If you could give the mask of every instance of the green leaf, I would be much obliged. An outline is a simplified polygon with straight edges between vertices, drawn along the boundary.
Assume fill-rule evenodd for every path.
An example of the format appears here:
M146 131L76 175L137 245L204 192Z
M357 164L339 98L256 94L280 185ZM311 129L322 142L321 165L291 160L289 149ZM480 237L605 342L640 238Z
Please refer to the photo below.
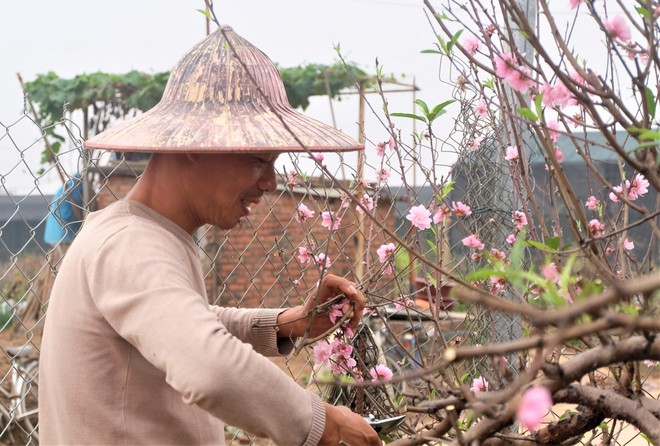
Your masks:
M426 50L422 50L421 53L426 54L438 54L442 55L443 54L441 51L434 49L428 49Z
M501 271L491 268L483 268L472 272L465 277L468 282L478 281L488 279L492 276L497 275L501 275Z
M551 248L551 249L556 250L559 248L560 238L558 237L551 237L546 239L546 245Z
M431 112L427 115L429 122L431 122L439 116L440 116L446 112L445 107L457 101L452 99L444 102L435 106Z
M425 123L427 123L427 120L423 117L414 114L406 113L391 113L391 116L396 117L402 117L407 118L416 119Z
M436 196L437 200L439 201L443 201L448 195L454 189L455 181L449 181L448 183L444 185L442 190L441 193Z
M525 118L530 120L534 122L538 121L538 117L537 116L531 109L524 107L517 109L518 114Z
M577 258L577 254L572 254L568 259L565 264L560 277L560 283L561 287L565 294L568 294L568 286L570 283L573 266Z
M519 232L514 243L509 257L511 262L511 267L519 271L522 267L522 255L524 250L525 244L526 230L524 229Z
M536 248L545 252L551 252L557 250L558 246L558 242L556 248L555 246L551 246L546 239L546 243L543 243L531 240L527 240L523 242L526 246L530 246Z
M484 87L485 87L491 90L494 90L494 78L490 78L490 79L484 81L483 83Z
M453 47L462 33L463 31L462 29L455 33L454 35L448 43L447 46L446 51L447 49L447 55L448 55L452 52Z
M542 107L543 93L539 93L535 99L534 101L536 112L537 117L541 117L543 113L542 112Z
M630 315L635 317L639 316L638 308L634 305L624 305L620 306L617 306L616 311L619 312L624 312Z
M196 11L201 13L202 14L208 19L213 22L213 18L210 12L211 11L209 11L205 9L196 9Z
M636 7L635 9L639 14L645 18L650 20L652 17L650 13L646 8L640 7Z
M646 130L641 133L640 132L639 137L641 139L660 139L660 132L656 131Z
M444 51L444 54L448 55L447 45L446 41L441 37L443 36L438 35L437 38L439 43L441 47Z
M432 285L435 287L437 287L437 282L435 278L433 277L431 273L427 273L426 275L427 277L427 281Z
M655 98L652 91L649 87L645 87L645 95L650 117L652 120L655 118L656 110L656 105Z
M416 99L415 102L420 108L423 111L424 115L428 116L429 114L429 109L427 105L424 101L420 99Z

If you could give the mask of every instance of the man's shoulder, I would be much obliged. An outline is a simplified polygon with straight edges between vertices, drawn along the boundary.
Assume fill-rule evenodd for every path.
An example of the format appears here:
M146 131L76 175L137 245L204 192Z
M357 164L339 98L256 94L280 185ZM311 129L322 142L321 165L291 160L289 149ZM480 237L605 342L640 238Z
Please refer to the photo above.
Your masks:
M100 211L90 214L89 219L85 224L83 231L80 235L89 243L96 246L100 249L112 239L113 244L123 241L130 244L136 249L146 245L157 246L166 245L171 249L173 245L180 245L185 249L190 249L190 241L186 240L184 234L180 234L173 228L164 219L145 211L131 203L123 201L119 201Z

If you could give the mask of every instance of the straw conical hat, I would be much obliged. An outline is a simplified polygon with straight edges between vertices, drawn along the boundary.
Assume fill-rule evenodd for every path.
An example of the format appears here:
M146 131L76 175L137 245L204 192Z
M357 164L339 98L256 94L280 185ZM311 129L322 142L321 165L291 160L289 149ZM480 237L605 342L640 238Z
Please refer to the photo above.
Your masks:
M147 112L113 127L86 141L85 148L138 152L284 152L304 150L282 123L279 114L289 128L310 151L344 151L362 149L363 145L331 127L296 111L290 106L277 68L265 54L237 34L229 26L219 29L189 51L172 71L161 101ZM242 60L259 85L258 89L238 59ZM268 97L277 113L273 111L259 89Z

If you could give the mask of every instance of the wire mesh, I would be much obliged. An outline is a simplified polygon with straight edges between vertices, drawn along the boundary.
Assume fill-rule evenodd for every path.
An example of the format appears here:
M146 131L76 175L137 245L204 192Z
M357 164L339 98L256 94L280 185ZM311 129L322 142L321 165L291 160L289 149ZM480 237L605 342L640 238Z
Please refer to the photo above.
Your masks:
M520 198L513 195L511 165L503 159L501 136L475 127L471 104L457 93L461 109L447 140L438 142L430 135L419 135L409 146L399 140L369 141L363 178L353 164L329 154L323 168L309 161L307 154L290 155L281 171L279 185L240 225L228 231L206 226L195 233L210 303L226 306L284 308L300 304L311 294L324 270L354 280L368 299L370 311L353 343L353 354L361 382L339 381L316 363L312 348L302 348L297 355L272 360L294 380L332 402L345 404L363 415L388 416L406 412L406 423L392 437L414 432L430 420L428 415L407 413L406 408L435 395L445 396L480 376L497 383L525 365L525 358L507 357L508 366L492 356L454 363L448 368L437 367L448 348L463 344L482 345L518 339L525 328L519 318L455 302L448 296L453 282L428 263L464 277L487 264L487 256L481 257L462 242L466 234L475 234L491 249L506 251L506 238L514 229L511 211ZM0 168L0 383L0 441L9 444L38 444L37 422L31 408L37 404L38 373L28 367L38 356L50 289L68 247L86 215L124 197L140 176L148 161L135 156L82 151L80 130L70 120L58 123L70 142L51 160L41 158L48 133L26 114L11 123L0 123L0 151L14 155ZM460 202L471 206L470 216L449 215L429 231L415 231L406 217L412 206L423 205L435 212ZM387 365L395 375L391 385L378 387L369 382L370 371L378 364ZM263 445L271 443L229 426L226 430L227 443ZM340 223L335 231L324 226L323 212L331 212ZM492 280L484 280L481 286L514 300ZM347 198L354 195L376 218L365 218L363 208ZM394 254L382 257L378 250L394 241ZM298 214L300 204L315 212L304 220ZM415 257L395 239L397 237L422 255ZM16 373L25 375L17 387Z

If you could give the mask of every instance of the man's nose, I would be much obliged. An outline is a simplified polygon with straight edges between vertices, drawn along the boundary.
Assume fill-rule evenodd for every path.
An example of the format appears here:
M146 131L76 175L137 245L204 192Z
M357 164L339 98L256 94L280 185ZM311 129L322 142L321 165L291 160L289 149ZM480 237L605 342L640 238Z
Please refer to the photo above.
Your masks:
M277 177L276 172L274 166L270 165L267 169L266 168L263 174L259 180L258 186L261 191L268 192L275 192L277 185Z

